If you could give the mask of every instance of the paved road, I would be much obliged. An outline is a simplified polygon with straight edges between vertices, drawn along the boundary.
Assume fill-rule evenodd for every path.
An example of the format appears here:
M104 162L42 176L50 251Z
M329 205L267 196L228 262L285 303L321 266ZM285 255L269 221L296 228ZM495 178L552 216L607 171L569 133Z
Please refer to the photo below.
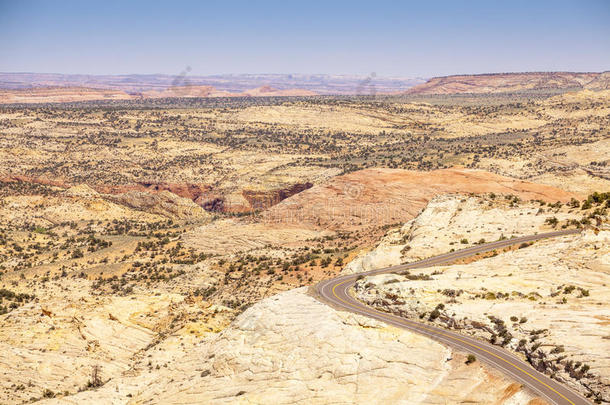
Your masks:
M516 244L581 232L573 229L516 238L484 244L406 264L379 269L361 273L341 276L319 283L316 287L321 299L335 307L383 321L389 324L416 332L458 349L465 352L474 354L478 360L498 369L516 381L522 384L552 403L577 405L584 404L591 404L586 399L554 380L535 370L528 364L506 350L487 342L442 328L433 326L375 310L354 299L349 293L350 288L354 285L358 277L362 275L366 276L443 264L476 254Z

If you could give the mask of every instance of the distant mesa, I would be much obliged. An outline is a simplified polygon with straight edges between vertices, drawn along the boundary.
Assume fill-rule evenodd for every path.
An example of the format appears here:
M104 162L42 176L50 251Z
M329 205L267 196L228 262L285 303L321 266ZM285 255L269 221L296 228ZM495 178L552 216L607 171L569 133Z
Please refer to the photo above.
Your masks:
M415 86L407 90L404 94L411 95L479 94L511 93L529 91L552 90L580 90L584 89L599 90L609 89L610 72L596 73L550 72L529 72L527 73L503 73L493 74L459 75L432 78L425 83Z
M0 90L0 104L10 104L59 103L107 100L159 99L164 98L207 98L230 97L285 97L296 96L301 97L318 95L314 92L302 89L289 89L279 90L268 86L264 86L235 93L218 90L211 86L175 86L160 90L150 90L139 93L129 94L123 91L80 87L40 87L24 89L16 89Z
M179 98L260 97L302 97L322 95L367 95L366 88L378 95L399 95L416 96L466 94L490 94L532 92L562 92L588 89L595 91L610 89L610 72L595 73L555 72L528 72L524 73L498 73L437 77L427 80L419 78L397 78L320 75L225 75L188 77L176 84L176 78L169 75L139 75L105 76L22 73L0 73L0 104L37 103L55 103L114 100L129 100Z
M130 100L132 96L123 91L107 89L96 89L81 87L36 87L38 88L0 90L0 104L35 103L58 103L88 101L103 100Z
M248 90L238 95L241 96L251 96L255 97L268 96L314 96L318 93L309 90L301 89L291 89L279 90L271 87L271 86L266 85L250 90Z
M217 91L214 87L210 86L175 86L162 90L151 90L145 91L141 93L141 97L146 98L157 98L180 97L209 97Z
M189 85L187 86L175 86L162 90L153 90L142 92L140 97L147 98L162 98L185 97L190 97L194 98L201 97L262 97L285 96L316 96L317 92L301 89L288 89L280 90L267 85L256 88L246 90L242 92L231 92L217 89L212 86L205 86Z
M331 95L345 95L361 93L363 86L374 86L375 92L379 94L401 93L413 86L425 82L424 78L394 77L385 77L375 76L372 83L370 77L358 75L288 74L227 74L204 76L181 76L157 74L147 75L132 74L128 75L94 75L31 73L0 73L0 89L11 90L19 90L54 87L114 90L134 96L155 98L174 97L193 97L288 96Z

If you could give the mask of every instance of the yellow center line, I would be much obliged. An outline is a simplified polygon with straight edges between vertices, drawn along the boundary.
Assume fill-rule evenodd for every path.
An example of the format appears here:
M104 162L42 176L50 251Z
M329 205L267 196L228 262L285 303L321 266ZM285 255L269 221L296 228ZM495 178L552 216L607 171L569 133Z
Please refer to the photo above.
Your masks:
M558 395L572 405L576 405L574 403L556 390L527 371L513 363L477 345L471 343L467 341L445 333L439 330L431 329L419 323L405 318L398 317L393 318L381 312L375 310L371 310L365 306L360 307L342 299L336 293L336 288L354 279L349 279L333 286L332 291L333 295L340 301L348 306L388 320L398 320L416 325L420 328L427 331L447 337L451 340L458 341L467 345L478 349L492 356L505 362L523 373L546 387Z

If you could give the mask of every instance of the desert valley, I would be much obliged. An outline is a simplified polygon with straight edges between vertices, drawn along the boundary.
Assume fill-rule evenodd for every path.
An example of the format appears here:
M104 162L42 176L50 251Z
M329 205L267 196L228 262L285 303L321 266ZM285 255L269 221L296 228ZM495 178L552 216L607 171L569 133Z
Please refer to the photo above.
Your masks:
M315 285L333 277L398 265L502 240L560 230L580 230L556 238L520 243L423 269L359 277L350 293L357 301L388 314L461 333L499 347L593 403L610 403L610 74L562 72L447 76L429 79L381 80L374 90L352 78L217 77L172 83L167 77L127 78L5 74L0 76L0 354L0 403L227 404L388 404L547 404L550 400L466 351L380 321L332 307L320 297Z

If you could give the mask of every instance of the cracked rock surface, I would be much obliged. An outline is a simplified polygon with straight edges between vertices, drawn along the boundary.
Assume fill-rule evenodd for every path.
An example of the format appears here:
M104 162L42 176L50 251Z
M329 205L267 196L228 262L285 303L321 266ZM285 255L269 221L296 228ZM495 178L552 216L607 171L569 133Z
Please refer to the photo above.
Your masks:
M362 317L336 311L311 297L303 288L282 293L264 300L245 311L224 331L195 345L165 367L135 376L114 379L99 389L48 401L65 404L88 403L195 403L218 404L250 403L305 404L388 404L499 403L516 404L539 400L495 372L483 367L478 363L466 365L464 355L423 337ZM154 364L161 361L160 354L151 353L150 361Z

